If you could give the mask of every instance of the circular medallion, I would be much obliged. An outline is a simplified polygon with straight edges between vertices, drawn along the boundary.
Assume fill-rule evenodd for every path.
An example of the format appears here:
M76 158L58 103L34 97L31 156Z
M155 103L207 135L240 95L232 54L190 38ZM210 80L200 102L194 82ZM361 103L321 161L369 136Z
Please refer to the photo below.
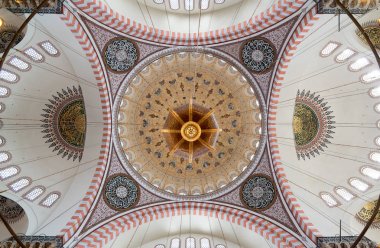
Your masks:
M250 177L250 178L245 181L241 189L241 199L244 204L251 209L258 211L259 210L264 210L270 207L274 202L275 197L276 193L275 187L272 181L268 176L261 174Z
M134 65L138 58L138 51L133 43L125 39L113 39L107 44L105 49L104 54L105 61L109 69L114 70L112 71L122 73L129 70Z
M273 45L269 41L262 39L255 39L246 43L243 48L241 56L244 64L250 69L255 72L258 73L264 72L270 68L274 64L276 55L275 49Z
M21 219L25 214L25 213L22 207L14 201L5 197L1 196L0 197L0 211L2 215L5 219L11 223L14 223Z
M106 180L104 194L105 202L112 208L119 211L128 209L137 203L139 196L139 189L133 180L128 177L127 175L123 174L117 174Z
M113 126L116 149L128 173L141 185L160 197L176 200L200 200L214 198L238 186L256 166L264 148L266 132L265 125L267 115L261 111L266 108L260 90L249 73L241 64L224 54L211 49L183 48L172 48L155 54L144 60L131 71L119 90L113 111Z

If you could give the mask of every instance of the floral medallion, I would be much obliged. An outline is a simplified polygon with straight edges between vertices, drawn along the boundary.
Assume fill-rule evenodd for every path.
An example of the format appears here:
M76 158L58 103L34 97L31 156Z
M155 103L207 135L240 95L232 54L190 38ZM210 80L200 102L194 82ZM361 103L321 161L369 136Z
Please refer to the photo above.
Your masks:
M0 196L0 211L2 215L8 222L13 223L17 222L18 221L22 218L24 217L25 213L22 207L18 204L12 200L2 196Z
M331 106L327 106L327 102L324 102L324 99L314 93L306 92L303 90L302 92L298 91L296 99L292 125L293 129L295 144L298 159L302 159L314 157L326 148L328 143L332 143L328 140L332 138L332 134L336 132L331 130L335 128L332 113L333 111L329 110Z
M57 151L58 155L62 155L63 158L67 156L67 159L73 159L74 162L78 157L79 162L82 158L85 141L86 131L86 115L84 101L81 89L79 86L78 89L74 86L71 90L71 88L63 89L62 93L57 91L57 95L53 95L51 100L49 98L49 104L45 104L47 107L42 115L46 119L40 120L44 123L40 126L43 127L44 138L46 139L45 143L50 143L49 147L53 147L53 152Z
M135 182L131 179L125 174L116 174L107 180L105 184L104 194L104 198L107 204L112 208L119 211L126 210L130 208L135 205L138 201L139 197L139 189Z
M244 45L242 50L241 55L243 62L248 68L257 73L261 73L266 71L271 68L275 61L276 57L276 52L274 46L270 42L265 39L259 38L261 39L254 39L248 42Z
M275 196L276 196L276 192L274 184L270 177L263 174L257 174L247 179L243 184L241 191L241 199L244 204L249 208L256 211L260 211L268 209L274 202Z
M138 51L133 43L125 39L121 39L117 38L110 41L107 45L104 52L104 56L107 67L111 70L115 72L122 73L127 71L131 69L137 60L138 58Z

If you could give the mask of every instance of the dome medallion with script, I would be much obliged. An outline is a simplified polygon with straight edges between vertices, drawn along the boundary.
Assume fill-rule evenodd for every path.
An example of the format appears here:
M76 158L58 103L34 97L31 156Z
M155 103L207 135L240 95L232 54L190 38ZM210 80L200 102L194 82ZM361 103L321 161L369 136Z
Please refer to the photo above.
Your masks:
M273 45L268 41L264 39L253 39L245 44L242 49L241 56L244 64L255 73L262 73L266 71L271 68L275 61L276 57L276 51Z
M172 48L155 54L143 61L132 70L119 90L113 114L114 132L117 151L122 160L124 166L133 177L146 188L159 196L171 199L209 199L225 193L238 185L252 172L264 149L265 131L262 127L266 120L266 115L261 110L265 104L259 88L254 83L248 71L242 66L222 53L209 49L183 48Z

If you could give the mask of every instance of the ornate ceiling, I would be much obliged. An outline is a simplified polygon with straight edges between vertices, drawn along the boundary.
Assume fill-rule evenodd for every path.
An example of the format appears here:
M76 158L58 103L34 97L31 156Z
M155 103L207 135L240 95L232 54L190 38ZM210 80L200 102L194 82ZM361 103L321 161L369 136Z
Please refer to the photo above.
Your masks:
M212 14L214 21L207 30L195 31L185 25L194 22L196 11L191 15L171 13L179 18L170 33L165 25L154 27L148 23L144 25L139 12L121 15L126 3L91 0L71 0L64 3L61 14L37 16L5 63L1 81L1 121L0 190L3 195L21 206L28 221L27 234L61 235L66 247L117 247L127 243L132 247L153 247L158 243L170 248L170 239L183 236L209 237L212 248L224 240L226 247L314 247L319 236L334 236L342 219L342 231L345 236L358 234L373 209L373 202L379 191L379 167L376 153L380 144L372 141L377 137L377 105L376 74L367 75L376 69L375 61L355 28L342 16L342 31L337 33L330 15L319 15L313 1L276 1L269 6L259 1L225 1L228 7L208 11L199 23L202 28ZM130 8L144 7L141 13L149 12L152 24L164 9L151 1L145 6L142 1L135 1ZM234 8L243 8L232 23L226 24L221 16L230 17ZM378 219L374 228L368 232L368 237L378 242ZM371 38L376 42L375 22L368 22L366 28L371 30ZM364 15L362 22L374 20L377 10ZM363 67L357 58L364 58L369 61Z

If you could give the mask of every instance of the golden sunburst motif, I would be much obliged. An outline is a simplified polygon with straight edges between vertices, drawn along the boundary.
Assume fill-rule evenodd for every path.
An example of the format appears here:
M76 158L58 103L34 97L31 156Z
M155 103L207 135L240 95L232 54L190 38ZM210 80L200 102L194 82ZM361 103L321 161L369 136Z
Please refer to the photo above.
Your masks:
M194 158L198 157L210 151L215 150L214 146L219 133L223 130L219 128L213 113L215 110L209 110L193 103L192 98L189 104L170 111L163 129L160 130L163 134L170 149L169 155L174 154L188 158L189 163L192 163Z

